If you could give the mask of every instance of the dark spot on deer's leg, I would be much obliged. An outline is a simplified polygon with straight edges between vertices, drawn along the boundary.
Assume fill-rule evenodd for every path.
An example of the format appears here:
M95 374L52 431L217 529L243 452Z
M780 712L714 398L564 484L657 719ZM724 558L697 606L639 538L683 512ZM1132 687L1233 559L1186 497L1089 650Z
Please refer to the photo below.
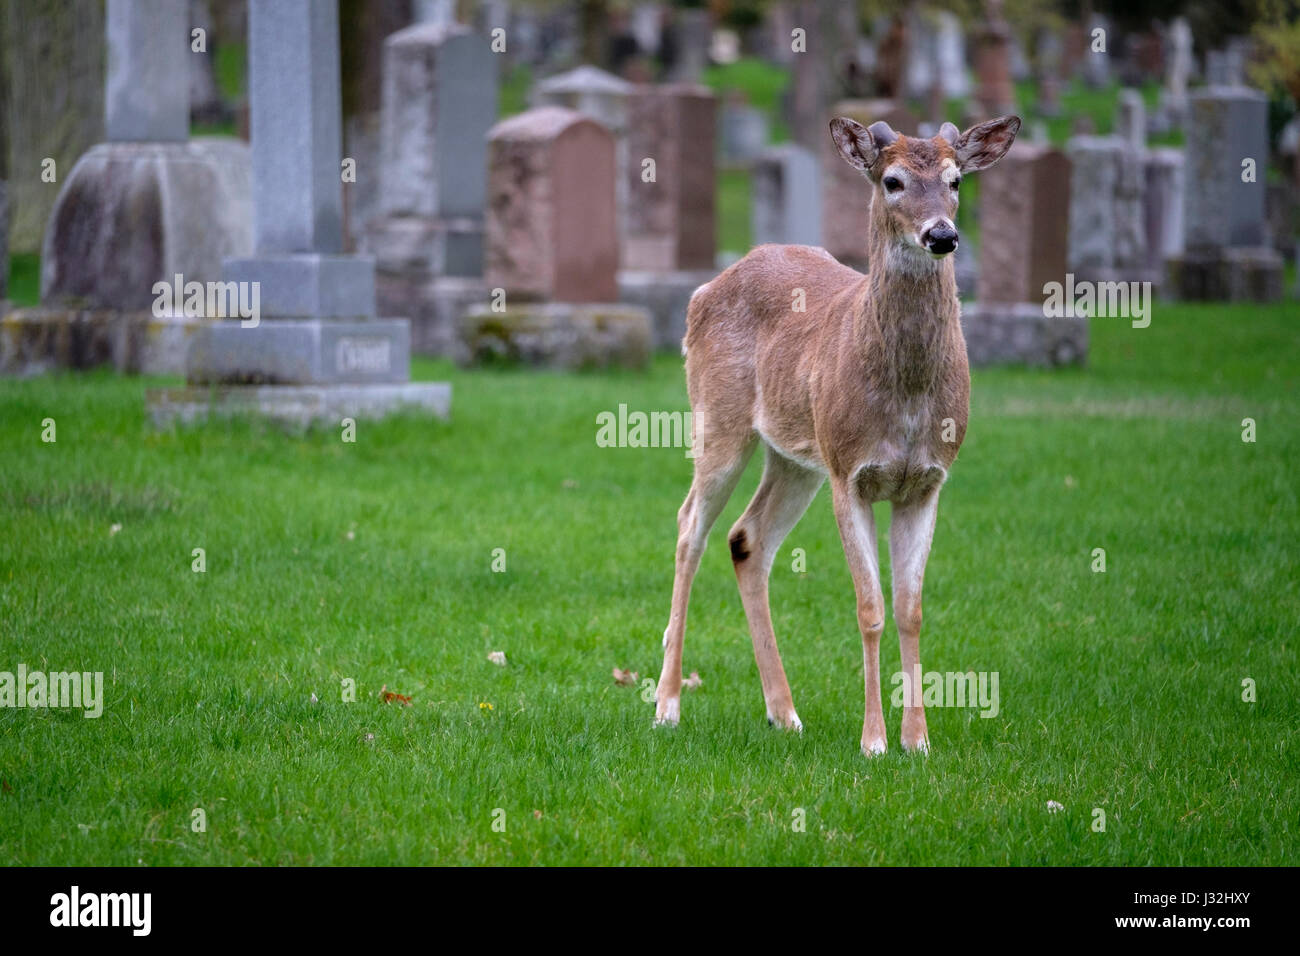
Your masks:
M729 543L733 562L739 563L748 558L750 552L747 546L746 532L742 529L736 531L729 539Z

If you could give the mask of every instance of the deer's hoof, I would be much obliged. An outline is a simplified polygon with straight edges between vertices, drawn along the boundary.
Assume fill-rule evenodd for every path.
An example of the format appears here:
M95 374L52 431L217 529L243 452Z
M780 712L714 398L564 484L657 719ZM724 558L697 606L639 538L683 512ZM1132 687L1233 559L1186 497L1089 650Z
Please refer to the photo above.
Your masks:
M769 725L785 730L790 730L801 733L803 729L802 723L794 710L790 709L787 713L775 715L769 712L767 717Z
M904 738L903 745L904 750L910 753L919 753L923 755L927 755L930 749L928 740L925 736L911 742Z
M863 740L861 747L863 754L869 757L879 756L887 753L887 746L885 738L881 737L868 741Z
M660 699L657 704L654 727L672 727L678 725L680 718L680 697Z

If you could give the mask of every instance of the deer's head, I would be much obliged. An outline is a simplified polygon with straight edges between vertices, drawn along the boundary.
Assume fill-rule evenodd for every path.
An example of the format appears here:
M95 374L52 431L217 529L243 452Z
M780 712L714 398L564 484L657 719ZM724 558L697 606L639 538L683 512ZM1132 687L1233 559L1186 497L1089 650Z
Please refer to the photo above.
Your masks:
M937 135L927 140L900 135L882 121L865 128L849 118L834 118L830 124L832 137L842 157L873 183L878 193L873 205L872 228L894 241L939 259L955 251L959 238L954 220L959 200L959 187L963 174L992 166L1008 151L1022 123L1017 116L1006 116L979 124L959 133L954 124L944 122Z

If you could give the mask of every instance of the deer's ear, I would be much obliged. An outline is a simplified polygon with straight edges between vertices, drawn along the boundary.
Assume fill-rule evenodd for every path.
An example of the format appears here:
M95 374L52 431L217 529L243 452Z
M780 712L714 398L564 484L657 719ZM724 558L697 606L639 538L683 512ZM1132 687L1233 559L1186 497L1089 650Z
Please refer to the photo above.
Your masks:
M1010 148L1021 125L1021 119L1016 116L1005 116L973 126L959 135L953 145L961 172L977 171L990 167L1000 160Z
M831 120L830 127L832 137L841 155L845 161L858 170L866 172L879 156L879 149L870 131L852 119L838 117Z

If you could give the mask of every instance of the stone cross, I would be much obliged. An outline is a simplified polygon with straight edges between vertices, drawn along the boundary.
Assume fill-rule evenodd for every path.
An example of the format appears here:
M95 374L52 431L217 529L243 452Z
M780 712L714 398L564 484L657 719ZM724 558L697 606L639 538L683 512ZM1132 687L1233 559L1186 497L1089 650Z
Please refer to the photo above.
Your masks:
M107 141L179 142L189 138L189 94L190 48L188 5L178 0L108 0L106 23L108 61L105 88L105 117Z

